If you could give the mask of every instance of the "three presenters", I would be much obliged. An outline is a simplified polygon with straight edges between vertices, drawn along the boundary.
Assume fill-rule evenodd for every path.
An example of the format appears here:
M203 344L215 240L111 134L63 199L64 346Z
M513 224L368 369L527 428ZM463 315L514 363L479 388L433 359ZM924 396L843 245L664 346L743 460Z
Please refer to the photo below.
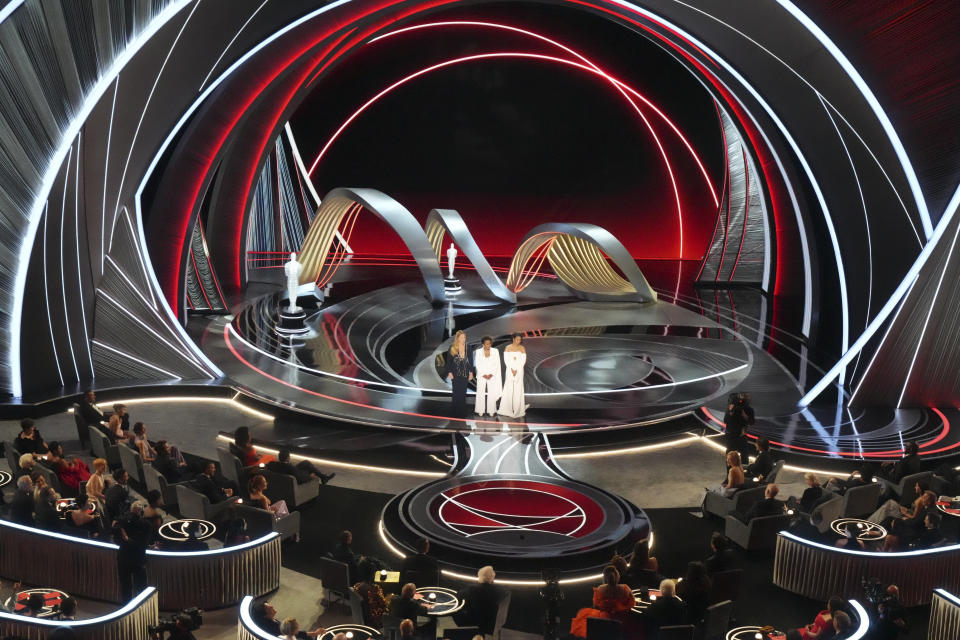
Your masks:
M482 338L481 347L475 350L471 363L466 344L466 334L462 331L457 331L446 359L446 376L452 386L452 412L455 417L466 417L466 394L469 383L476 377L475 413L481 416L520 418L524 416L526 408L524 393L523 377L526 354L521 334L513 334L511 343L504 350L502 363L499 350L492 346L493 339L487 335Z

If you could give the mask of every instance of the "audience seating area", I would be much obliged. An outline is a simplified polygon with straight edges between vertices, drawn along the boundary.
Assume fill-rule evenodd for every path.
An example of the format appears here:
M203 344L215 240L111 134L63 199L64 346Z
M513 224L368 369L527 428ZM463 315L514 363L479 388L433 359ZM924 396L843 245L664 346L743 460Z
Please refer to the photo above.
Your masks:
M9 637L28 638L32 640L45 640L56 628L67 627L73 630L75 640L130 640L151 638L150 628L156 626L159 620L157 588L150 586L114 612L93 618L73 621L40 619L0 612L0 628Z

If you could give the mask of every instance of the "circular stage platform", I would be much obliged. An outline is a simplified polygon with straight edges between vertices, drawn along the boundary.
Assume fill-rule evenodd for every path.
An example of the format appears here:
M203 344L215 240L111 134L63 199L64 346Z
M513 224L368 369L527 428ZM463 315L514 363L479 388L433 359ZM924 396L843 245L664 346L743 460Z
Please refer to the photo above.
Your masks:
M566 476L553 462L544 441L536 433L492 436L471 435L458 438L459 463L450 475L394 497L384 508L381 528L387 540L403 554L414 553L421 538L431 541L431 553L449 573L472 575L483 565L501 564L504 557L511 558L509 573L503 576L510 580L537 581L543 572L555 572L566 581L596 575L615 553L629 554L636 541L649 538L650 522L641 510L623 498Z

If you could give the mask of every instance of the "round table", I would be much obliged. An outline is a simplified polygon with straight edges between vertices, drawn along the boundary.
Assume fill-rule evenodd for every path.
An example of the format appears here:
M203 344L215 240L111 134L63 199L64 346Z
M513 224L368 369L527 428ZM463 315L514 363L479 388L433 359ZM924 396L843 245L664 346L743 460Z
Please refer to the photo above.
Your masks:
M62 498L56 502L56 509L61 519L67 518L69 511L77 507L77 500L73 498ZM92 516L97 515L98 506L96 502L88 502L86 510L88 514Z
M428 610L427 615L437 617L450 615L459 611L465 606L465 600L461 599L454 590L442 587L421 587L416 589L417 593L423 596L422 601L426 603L431 603L434 605Z
M20 591L16 593L7 600L5 608L10 611L11 599L14 604L12 611L19 615L25 615L29 597L34 594L41 594L44 599L44 605L37 617L42 618L52 617L59 613L61 602L66 598L70 596L67 593L53 588L34 588Z
M846 531L851 527L855 528L857 533L856 539L863 541L874 541L879 540L886 536L888 532L880 525L870 521L856 518L840 518L831 522L831 529L840 536L846 537Z
M960 517L960 497L940 496L936 503L937 508L942 512L950 516Z
M182 519L166 522L160 526L158 533L161 537L169 541L176 542L184 542L188 540L187 525L193 522L198 522L200 525L196 538L198 540L204 540L213 536L216 531L215 525L209 521L198 519Z
M752 625L737 627L729 630L725 636L725 640L780 640L786 637L785 632L775 630L764 633L761 631L761 627Z
M8 484L13 480L13 476L10 472L0 470L0 487L6 486Z
M636 613L643 613L652 603L652 602L662 595L659 589L651 588L642 588L640 589L633 589L631 593L635 596L636 604L631 610Z
M347 635L348 640L381 640L382 634L374 628L359 624L351 623L330 626L326 628L326 633L320 636L318 640L332 640L335 635L342 632Z

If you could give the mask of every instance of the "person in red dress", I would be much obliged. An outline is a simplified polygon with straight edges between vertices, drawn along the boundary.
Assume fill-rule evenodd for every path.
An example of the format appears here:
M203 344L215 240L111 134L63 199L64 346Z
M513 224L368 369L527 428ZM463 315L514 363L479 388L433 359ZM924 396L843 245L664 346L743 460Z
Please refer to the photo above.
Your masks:
M623 625L623 638L637 638L640 632L639 626L632 618L631 609L635 606L636 602L629 586L619 583L620 576L615 567L609 565L603 569L603 583L594 589L593 602L593 608L582 608L572 622L570 632L573 635L584 638L587 636L587 619L593 617L619 620Z
M827 605L827 609L818 613L813 623L811 623L800 629L803 640L826 640L834 636L835 632L833 617L835 613L842 612L846 605L845 601L841 597L834 596L829 599Z
M63 452L62 445L57 442L50 442L46 463L56 472L62 484L74 491L78 491L81 483L86 482L90 479L91 474L85 462L78 458L73 458L71 461L63 457Z

